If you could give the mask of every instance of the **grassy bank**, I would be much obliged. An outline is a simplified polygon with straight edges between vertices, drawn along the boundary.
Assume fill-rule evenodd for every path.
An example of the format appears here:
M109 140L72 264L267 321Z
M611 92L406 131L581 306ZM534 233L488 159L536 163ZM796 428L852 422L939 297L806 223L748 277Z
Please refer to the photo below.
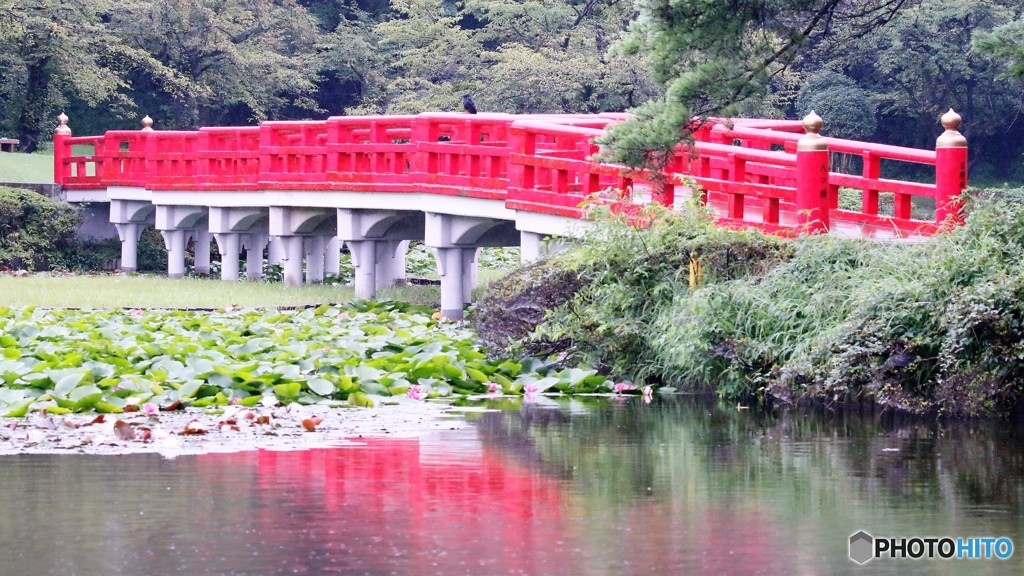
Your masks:
M0 152L0 182L35 183L50 183L54 182L53 159L52 154L31 154Z
M171 308L222 308L228 306L299 306L326 303L347 302L353 298L353 290L349 287L315 285L287 288L281 283L249 282L224 282L214 279L187 278L175 280L154 276L83 275L18 277L7 275L0 277L0 304L7 306L26 306L84 308L115 308L119 307L142 308L164 307Z
M1024 395L1024 190L998 190L976 194L969 203L967 225L922 244L883 243L821 236L782 241L756 233L720 230L698 213L660 214L652 229L641 231L608 218L594 229L588 243L556 260L560 268L573 271L579 290L565 292L524 344L536 351L538 342L584 364L600 367L618 377L688 389L712 389L725 396L797 401L805 399L833 402L862 397L901 411L971 416L1007 413ZM522 277L496 287L520 286L551 293L560 290L542 279ZM510 296L523 302L523 291L513 289ZM500 303L482 308L500 311Z

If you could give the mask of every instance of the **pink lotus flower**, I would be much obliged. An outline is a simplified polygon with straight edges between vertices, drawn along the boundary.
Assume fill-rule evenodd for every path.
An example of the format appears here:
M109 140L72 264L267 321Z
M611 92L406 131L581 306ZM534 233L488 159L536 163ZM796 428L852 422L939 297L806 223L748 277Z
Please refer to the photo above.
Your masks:
M642 389L643 399L645 403L649 404L652 400L653 392L652 387L648 385Z
M411 385L407 392L406 396L411 399L418 401L425 400L426 394L422 386L418 385Z
M159 407L154 403L146 402L141 405L141 411L148 416L152 417L157 415L159 411Z
M527 394L535 394L540 392L540 386L535 382L530 382L524 386L524 392Z
M501 390L501 386L494 382L486 382L485 384L487 385L489 394L498 394Z
M143 315L145 311L140 309L136 309L131 311L131 316L135 317L139 317Z
M621 382L614 384L613 388L613 392L617 394L626 391L630 391L638 389L635 385L625 382Z
M270 395L265 395L261 401L261 405L267 408L273 408L279 405L279 402L276 396Z

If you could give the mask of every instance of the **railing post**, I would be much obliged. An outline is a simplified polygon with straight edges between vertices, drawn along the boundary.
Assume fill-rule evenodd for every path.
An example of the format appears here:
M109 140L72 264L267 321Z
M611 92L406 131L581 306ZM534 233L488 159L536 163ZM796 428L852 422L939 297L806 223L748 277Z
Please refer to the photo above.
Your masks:
M796 184L796 196L795 201L797 213L796 220L805 233L827 233L830 225L829 212L828 186L830 163L827 141L818 134L824 121L813 111L802 120L806 133L797 143Z
M259 133L258 148L259 152L258 159L258 182L266 182L270 180L270 175L273 168L272 147L277 143L273 141L274 135L271 129L271 126L265 123L261 123L259 127Z
M157 147L158 143L154 137L153 121L147 114L141 121L142 126L140 138L142 145L143 157L139 159L137 166L141 172L135 176L142 182L138 186L145 187L156 182L157 178L157 166L158 152Z
M952 108L941 117L941 123L946 131L938 137L936 144L936 222L940 224L948 219L957 224L964 223L960 208L960 196L967 186L968 151L966 139L958 130L962 122L961 118Z
M531 189L535 187L536 181L535 166L525 163L521 158L517 163L516 158L521 157L534 156L536 152L536 135L523 127L512 125L509 130L508 141L510 152L508 172L509 182L509 188Z
M55 128L53 137L54 145L54 181L56 184L63 185L65 180L66 168L64 161L69 152L67 142L72 136L72 130L67 126L68 118L63 112L58 117L59 125Z

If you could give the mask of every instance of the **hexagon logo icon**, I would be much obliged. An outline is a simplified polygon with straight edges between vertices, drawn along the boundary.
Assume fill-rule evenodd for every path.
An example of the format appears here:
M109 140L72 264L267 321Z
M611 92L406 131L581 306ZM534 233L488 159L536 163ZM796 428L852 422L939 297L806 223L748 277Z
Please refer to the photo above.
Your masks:
M866 563L873 558L873 536L862 530L851 535L849 542L849 556L851 560L861 565Z

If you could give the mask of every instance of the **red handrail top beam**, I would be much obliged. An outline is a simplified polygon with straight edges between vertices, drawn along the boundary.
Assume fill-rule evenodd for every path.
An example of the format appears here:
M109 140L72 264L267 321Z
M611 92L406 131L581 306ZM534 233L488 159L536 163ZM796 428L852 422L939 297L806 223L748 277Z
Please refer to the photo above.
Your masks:
M710 156L714 153L714 157L733 156L746 160L791 167L796 167L797 158L795 154L779 151L767 151L722 144L702 142L695 142L692 147L702 156L706 154ZM680 148L682 153L688 153L689 149L684 146Z
M857 141L830 137L825 137L830 151L860 155L866 152L874 153L885 159L898 160L910 162L935 165L936 155L933 150L926 150ZM738 126L722 132L728 137L751 139L757 139L774 143L797 142L803 134Z
M604 134L604 130L594 128L574 126L575 125L553 124L536 120L518 120L512 123L511 128L518 128L540 133L545 134L560 134L573 135L594 138L598 137Z

